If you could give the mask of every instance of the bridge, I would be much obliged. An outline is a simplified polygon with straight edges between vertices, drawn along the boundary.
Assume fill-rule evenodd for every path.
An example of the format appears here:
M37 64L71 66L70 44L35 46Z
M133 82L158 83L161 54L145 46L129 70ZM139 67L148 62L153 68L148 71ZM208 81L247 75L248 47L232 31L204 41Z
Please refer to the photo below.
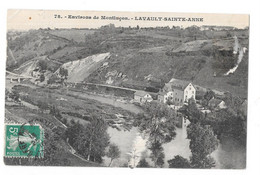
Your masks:
M14 82L15 81L20 82L25 79L32 79L35 77L29 76L21 75L8 71L6 71L6 79L10 80L10 82Z

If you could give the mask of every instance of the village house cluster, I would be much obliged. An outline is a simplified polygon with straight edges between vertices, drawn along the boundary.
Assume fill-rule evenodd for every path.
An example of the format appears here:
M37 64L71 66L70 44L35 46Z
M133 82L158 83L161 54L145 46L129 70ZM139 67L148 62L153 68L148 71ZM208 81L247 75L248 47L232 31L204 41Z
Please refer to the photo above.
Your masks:
M186 103L187 103L190 98L194 99L195 101L196 91L196 90L192 83L185 81L172 78L168 83L167 82L161 91L160 91L158 95L158 99L160 102L167 103L171 104L175 106L181 106Z
M159 102L168 104L171 108L177 111L180 108L185 104L187 104L189 99L193 98L195 102L196 100L196 89L194 85L190 82L176 79L172 78L169 82L165 84L163 88L161 89L157 95L157 99ZM143 91L136 91L134 95L134 101L140 103L140 104L153 101L152 95L147 92ZM181 128L186 127L189 123L189 122L186 118L181 115L178 119L177 126Z
M217 110L224 109L227 107L224 101L219 98L212 97L208 102L208 108L206 108L201 105L199 100L196 100L196 93L198 90L201 91L202 87L197 86L193 84L190 82L173 78L169 81L169 82L165 84L163 88L156 94L156 98L152 98L155 96L150 93L145 91L136 91L134 95L134 101L138 103L142 104L146 102L150 102L156 99L160 102L168 105L173 109L177 111L184 105L188 105L188 103L189 99L193 99L196 103L199 110L204 113L210 113L212 109L213 110ZM186 118L180 117L179 124L180 127L187 126L187 122L188 122ZM205 90L207 89L203 88L205 92Z
M180 107L187 103L190 98L194 99L195 101L196 93L196 89L192 83L190 82L185 81L172 78L169 82L165 84L165 85L159 92L157 96L158 101L164 103L168 103L166 104L172 105L176 107ZM153 100L152 96L150 93L143 91L136 91L134 95L134 98L135 102L141 103L150 102Z

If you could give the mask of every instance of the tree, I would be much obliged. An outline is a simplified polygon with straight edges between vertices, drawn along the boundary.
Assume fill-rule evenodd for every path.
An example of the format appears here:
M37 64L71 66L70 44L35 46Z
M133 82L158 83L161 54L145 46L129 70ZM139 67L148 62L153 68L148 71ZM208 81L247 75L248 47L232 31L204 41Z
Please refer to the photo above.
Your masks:
M68 127L65 134L67 138L69 144L77 150L78 150L76 143L78 138L79 134L80 133L84 131L84 129L83 125L80 124L78 120L77 122L75 122Z
M52 75L51 76L47 81L47 84L53 84L60 81L60 80L57 75L54 74Z
M199 122L199 121L203 119L203 114L197 107L195 100L192 98L191 97L188 101L188 106L182 111L181 112L188 117L189 121L193 123Z
M108 156L111 160L109 164L110 167L114 159L116 159L120 157L120 151L117 145L113 144L110 144L109 147L109 149L106 155L107 155L107 158Z
M198 168L209 168L214 167L214 159L213 159L209 156L213 151L217 149L218 145L218 139L209 125L202 126L200 123L191 123L187 128L187 138L190 139L190 146L189 146L192 153L191 159L191 163L193 167Z
M79 130L79 133L78 133L76 142L74 144L79 153L84 156L87 160L101 163L103 161L102 158L105 154L105 149L109 144L109 136L107 132L107 125L105 121L102 117L98 116L91 116L89 120L91 122L85 126L83 129Z
M9 95L10 98L14 100L14 101L18 103L18 102L22 101L20 100L20 96L19 92L18 92L15 90L13 90Z
M73 119L71 119L70 122L71 125L74 125L75 124L75 120Z
M204 99L208 101L207 102L213 98L215 98L215 93L211 90L209 90L209 92L208 90L204 96Z
M202 99L201 101L201 105L205 108L209 107L208 106L208 101L206 99Z
M40 60L37 64L41 71L46 70L47 70L47 66L48 68L47 63L45 60Z
M146 168L150 167L150 166L147 161L143 158L143 159L140 160L137 166L138 167L142 168Z
M68 74L68 70L64 68L61 67L59 70L59 73L62 78L67 79Z
M164 155L162 144L157 141L152 143L151 144L149 148L151 150L151 154L150 157L154 163L154 167L162 167L164 164L165 153Z
M65 157L59 156L62 154L64 154L64 148L61 143L63 142L63 139L60 134L58 130L52 130L45 133L44 132L44 136L46 140L46 142L44 142L44 158L42 159L36 159L33 161L33 165L37 165L58 166L67 166L71 164L69 160Z
M103 161L102 158L105 154L105 150L106 148L109 144L109 136L107 133L107 125L103 118L102 118L98 116L92 116L89 118L89 122L90 123L85 126L81 125L79 122L71 123L67 129L66 131L66 135L68 139L68 143L81 155L85 158L90 161L97 162L101 163Z
M247 124L247 116L245 116L242 112L231 110L233 109L228 108L226 109L219 110L214 113L209 114L207 118L204 119L201 123L205 125L209 125L213 128L214 132L218 137L221 143L222 143L225 138L231 138L236 141L238 145L243 146L245 149L246 145L246 138L247 130L246 132Z
M176 134L175 129L176 131L175 125L176 127L177 116L175 112L164 104L163 104L156 102L152 102L150 103L146 103L144 106L144 113L138 114L136 118L135 117L134 126L138 127L140 131L148 135L149 137L149 141L152 143L158 142L162 144L170 142L171 140L175 138Z
M226 104L229 108L234 110L235 111L239 110L243 101L242 99L236 96L234 96L230 93L225 93L225 97L224 100Z
M178 155L176 156L172 159L168 160L169 168L189 168L191 167L190 164L189 160L186 159L181 156Z
M203 169L215 167L215 161L212 157L208 155L204 157L201 157L201 156L197 154L193 154L191 158L191 166L194 168L202 168L200 169L204 168Z
M68 120L66 119L68 118L62 118L61 122L66 125L67 125Z
M40 82L42 82L46 79L45 78L44 74L41 74L40 77Z
M194 26L189 26L191 27L187 27L184 32L185 34L185 36L192 37L196 37L194 36L199 35L201 32L199 28L200 27ZM197 40L195 38L193 39Z
M37 102L37 105L38 107L41 111L42 112L45 110L49 109L49 107L47 103L40 100Z
M144 108L144 113L140 114L137 115L134 122L134 126L138 126L139 130L144 133L144 134L149 136L148 141L149 149L151 150L151 154L150 156L152 160L154 163L154 167L162 167L164 163L164 158L165 156L163 150L162 144L167 143L171 141L175 138L176 134L175 129L176 131L176 127L177 116L175 112L167 106L167 105L156 102L152 102L150 103L145 103Z

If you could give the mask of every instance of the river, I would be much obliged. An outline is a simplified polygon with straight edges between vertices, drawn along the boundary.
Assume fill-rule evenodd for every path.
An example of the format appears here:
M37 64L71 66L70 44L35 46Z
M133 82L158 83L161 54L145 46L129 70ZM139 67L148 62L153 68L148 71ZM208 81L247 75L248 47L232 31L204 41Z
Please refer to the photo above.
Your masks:
M218 149L214 151L211 155L215 160L216 162L216 166L215 168L234 169L244 169L246 166L246 149L240 146L234 141L230 138L228 138L222 141L224 143L220 144L219 143Z
M127 165L131 167L136 167L141 158L148 158L147 161L150 162L149 158L150 152L147 148L146 145L147 139L143 135L139 133L137 128L133 128L129 131L122 131L124 130L119 131L116 129L108 127L108 132L110 136L110 141L111 143L115 143L119 148L121 152L120 158L114 160L112 166L115 167ZM186 128L180 129L182 128L177 128L176 131L177 134L175 139L168 143L163 145L165 156L165 162L164 167L168 167L168 165L167 160L171 159L176 155L180 155L188 159L191 154L189 147L189 140L187 139ZM108 165L110 161L108 158L105 158L104 165Z
M129 131L122 131L124 130L119 131L116 129L109 127L108 132L110 136L110 142L117 144L121 152L120 158L114 160L111 166L116 167L123 166L136 167L141 158L145 158L151 166L153 164L149 158L150 152L147 148L146 143L146 138L139 133L137 128L133 128ZM223 168L227 169L232 168L238 169L245 168L246 155L245 150L236 145L232 144L232 140L228 138L228 140L224 142L224 145L219 144L219 147L210 155L215 159L216 163L216 169ZM187 139L186 127L181 128L176 128L176 135L175 139L168 143L163 145L165 155L165 159L164 167L167 169L168 165L167 161L173 158L177 155L181 156L188 159L191 155L191 152L189 148L189 139ZM104 160L104 164L107 166L111 160L105 157Z

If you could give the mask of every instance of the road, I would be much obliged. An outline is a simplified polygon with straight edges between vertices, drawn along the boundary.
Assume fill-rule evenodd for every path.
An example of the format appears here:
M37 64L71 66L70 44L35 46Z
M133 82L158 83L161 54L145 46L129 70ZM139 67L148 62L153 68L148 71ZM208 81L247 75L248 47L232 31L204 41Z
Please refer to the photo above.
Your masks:
M72 83L68 82L68 84L73 85L77 85L75 84L79 85L78 84L85 86L83 85L91 85L105 87L113 88L118 89L131 91L135 92L139 90L129 88L116 86L104 84L89 83Z
M14 73L6 70L6 73L11 75L17 78L25 78L30 79L35 78L31 76L27 76Z

